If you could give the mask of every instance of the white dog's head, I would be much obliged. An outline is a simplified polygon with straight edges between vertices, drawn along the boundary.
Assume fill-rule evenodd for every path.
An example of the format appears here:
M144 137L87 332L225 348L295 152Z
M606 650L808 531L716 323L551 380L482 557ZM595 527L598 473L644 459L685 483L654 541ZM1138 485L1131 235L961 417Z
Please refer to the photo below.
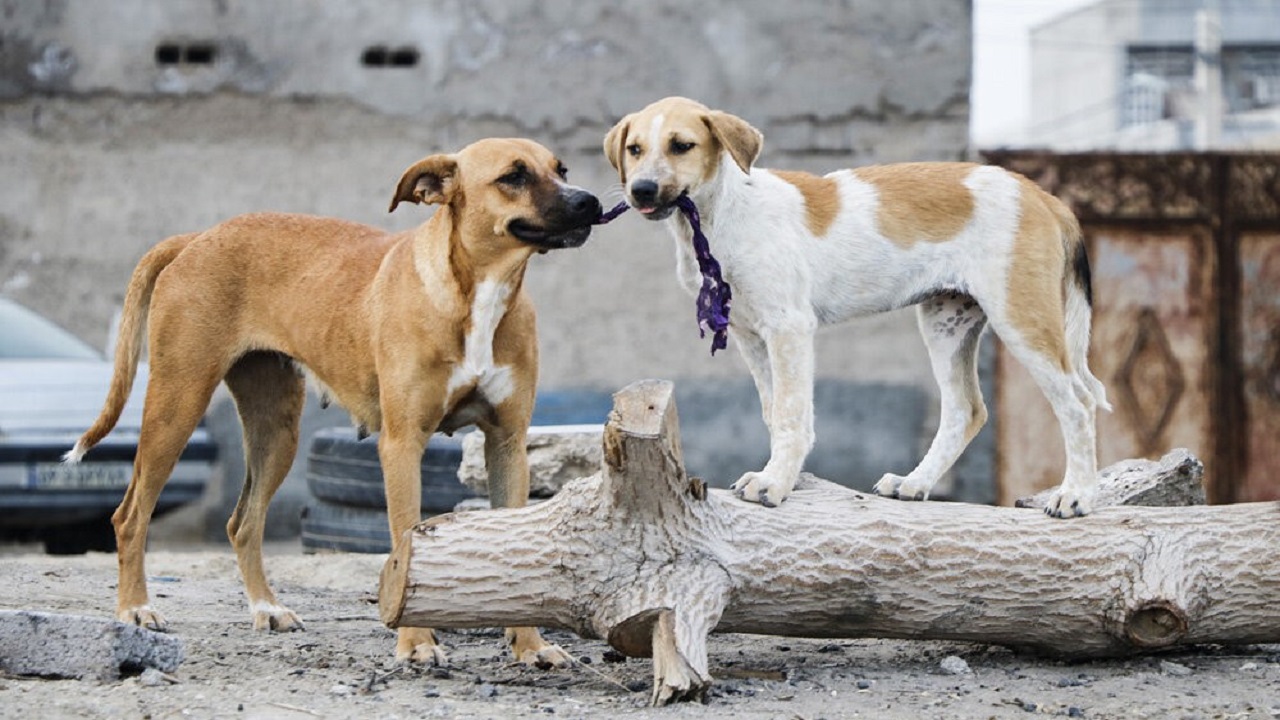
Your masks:
M712 110L697 102L681 97L670 97L658 101L635 113L627 115L610 130L604 141L605 154L619 173L629 204L650 219L664 219L673 212L675 199L686 192L697 201L698 190L711 182L720 170L722 154L727 153L742 172L748 174L762 147L762 134L745 121L725 112Z

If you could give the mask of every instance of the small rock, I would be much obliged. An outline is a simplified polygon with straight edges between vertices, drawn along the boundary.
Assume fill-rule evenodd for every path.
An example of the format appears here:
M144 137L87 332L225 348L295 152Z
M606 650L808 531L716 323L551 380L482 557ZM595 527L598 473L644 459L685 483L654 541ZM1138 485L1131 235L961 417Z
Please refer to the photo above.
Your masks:
M329 688L329 694L343 697L353 695L353 688L344 684L338 683Z
M1086 716L1083 709L1079 707L1075 706L1069 706L1067 709L1067 713L1068 717L1077 718L1082 718Z
M477 687L476 692L477 696L485 698L492 698L498 696L498 691L496 687L489 683L482 683Z
M627 659L625 655L613 649L609 649L603 653L602 658L605 663L624 663Z
M861 690L871 689L872 684L871 680L861 679L856 682L856 687Z
M641 692L647 690L649 686L648 682L641 680L633 680L625 684L625 686L629 692Z
M154 668L147 668L140 674L138 682L142 685L148 687L155 687L165 685L167 681L165 674Z
M1021 707L1025 712L1034 713L1039 710L1039 705L1036 703L1028 701L1021 702Z
M833 643L821 645L817 650L818 653L839 653L844 652L843 646Z
M941 661L940 666L945 673L953 675L958 675L971 674L972 670L966 661L958 656L948 656Z
M1257 669L1258 667L1257 663L1253 662L1246 662L1240 666L1239 671L1252 671Z
M1161 672L1170 676L1183 677L1188 676L1192 674L1192 669L1180 664L1169 661L1161 661L1160 666Z

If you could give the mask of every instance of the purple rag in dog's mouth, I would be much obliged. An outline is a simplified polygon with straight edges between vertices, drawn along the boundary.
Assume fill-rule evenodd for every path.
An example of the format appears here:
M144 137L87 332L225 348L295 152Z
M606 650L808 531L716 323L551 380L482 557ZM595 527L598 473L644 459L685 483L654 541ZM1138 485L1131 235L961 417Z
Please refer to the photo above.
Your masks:
M619 203L607 212L603 212L592 224L600 225L607 224L629 209L630 206L624 201Z
M697 299L697 315L701 338L709 329L713 334L711 354L727 346L727 332L732 294L730 287L723 279L719 263L711 253L707 239L701 228L700 216L695 204L685 193L676 198L675 204L684 215L692 230L694 251L703 280ZM594 224L607 224L630 208L624 200L610 210L601 214Z
M732 296L730 286L723 279L720 265L711 253L708 240L701 228L700 215L694 202L686 195L682 194L674 201L692 228L694 249L703 281L697 300L697 313L700 335L704 337L707 330L713 331L711 350L713 356L717 350L727 348L727 330Z

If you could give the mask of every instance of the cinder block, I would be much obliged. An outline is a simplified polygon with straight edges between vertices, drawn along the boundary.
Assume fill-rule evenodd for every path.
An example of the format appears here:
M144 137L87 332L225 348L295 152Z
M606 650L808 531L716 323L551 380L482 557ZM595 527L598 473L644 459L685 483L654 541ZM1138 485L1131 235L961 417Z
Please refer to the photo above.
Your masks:
M172 672L184 659L183 644L179 638L110 619L24 610L16 611L0 611L0 669L9 674L64 678L113 680L151 668L164 672Z

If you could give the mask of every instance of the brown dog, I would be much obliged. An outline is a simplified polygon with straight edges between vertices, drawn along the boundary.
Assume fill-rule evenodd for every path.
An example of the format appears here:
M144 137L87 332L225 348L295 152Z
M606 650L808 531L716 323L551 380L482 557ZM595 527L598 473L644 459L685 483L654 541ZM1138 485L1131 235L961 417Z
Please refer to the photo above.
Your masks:
M149 604L143 565L148 524L158 495L219 382L226 381L243 423L247 473L240 498L226 528L238 560L256 629L301 630L301 619L278 602L264 575L261 548L267 505L289 469L297 447L307 373L363 427L378 432L393 544L420 518L420 461L430 434L475 424L484 429L492 505L524 506L528 491L526 433L534 403L537 362L535 313L521 285L527 262L533 253L582 245L601 209L595 195L564 183L565 168L549 150L529 140L479 141L454 155L433 155L409 167L400 180L390 207L406 202L442 205L425 225L397 234L337 219L281 214L250 214L231 219L204 232L166 239L143 257L128 284L111 388L101 415L66 457L76 462L115 425L134 378L145 330L150 338L150 377L132 482L113 517L119 558L118 618L154 629L165 629L165 620ZM563 664L569 658L558 647L545 643L534 628L508 629L512 652L524 663ZM444 659L430 629L400 628L395 656L402 660Z

